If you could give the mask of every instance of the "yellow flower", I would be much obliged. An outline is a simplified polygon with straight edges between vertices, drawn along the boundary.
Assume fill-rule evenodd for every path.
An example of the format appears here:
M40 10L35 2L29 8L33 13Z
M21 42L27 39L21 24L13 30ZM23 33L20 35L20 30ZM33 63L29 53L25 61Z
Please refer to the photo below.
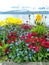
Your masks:
M42 18L42 15L41 14L37 14L36 17L36 23L37 23L41 22Z
M6 20L6 23L9 24L22 24L22 20L18 18L10 17L9 16Z
M18 18L17 19L17 24L20 25L22 24L22 19Z
M16 18L12 17L8 17L6 20L6 23L9 24L16 24L17 21Z
M3 20L4 21L0 21L0 26L4 26L5 25L5 21Z

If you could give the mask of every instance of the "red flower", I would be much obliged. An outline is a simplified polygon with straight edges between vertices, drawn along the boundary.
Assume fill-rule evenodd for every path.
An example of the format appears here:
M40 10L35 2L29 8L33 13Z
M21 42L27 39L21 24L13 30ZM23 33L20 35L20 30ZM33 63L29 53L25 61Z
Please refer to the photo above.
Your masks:
M23 24L22 23L21 28L28 30L26 29L31 29L32 27L32 26L27 24Z
M41 47L42 46L45 48L49 48L49 41L44 41L41 43Z
M13 33L16 38L16 32Z
M41 46L45 47L45 44L43 43L41 43Z
M36 32L32 32L32 34L31 32L32 36L37 36L39 34Z
M12 32L8 33L11 35L14 33Z
M11 32L8 34L8 38L10 38L13 37L11 38L15 37L16 39L16 32Z
M26 36L29 38L33 37L32 36L30 33Z
M7 44L11 44L11 40L6 41L9 43Z
M49 41L48 40L46 44L49 45Z
M36 46L35 49L36 52L39 52L40 48L39 46Z
M6 37L11 38L11 35L10 34Z
M49 37L49 32L48 35Z
M24 40L26 36L19 36L17 37L21 40Z
M44 41L43 39L39 38L38 37L37 42L39 42L40 43Z
M5 53L9 52L9 49L7 47L5 50Z
M25 39L25 36L22 36L23 39Z
M12 41L13 39L17 39L16 38L15 36L11 36Z
M33 49L33 48L32 44L30 44L27 46L31 49Z
M45 48L49 48L49 42L48 40L45 44Z
M35 39L36 42L39 42L39 38L37 36Z
M17 40L15 39L12 40L15 42L17 42Z
M46 39L46 36L44 34L40 37L43 39Z
M41 44L41 46L44 46L46 42L46 41L43 40Z
M2 43L0 41L0 46L2 46Z
M31 41L28 39L26 39L25 42L28 43Z

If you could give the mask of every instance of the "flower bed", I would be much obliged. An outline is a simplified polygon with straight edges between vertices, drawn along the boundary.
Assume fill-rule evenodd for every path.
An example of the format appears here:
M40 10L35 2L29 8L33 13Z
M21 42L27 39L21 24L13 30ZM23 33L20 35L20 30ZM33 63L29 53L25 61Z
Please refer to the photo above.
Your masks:
M23 62L43 62L41 61L46 62L48 62L49 60L49 34L48 30L44 24L39 24L41 23L37 22L41 20L40 16L41 17L39 14L37 18L36 16L36 26L34 26L27 24L23 24L21 19L12 18L8 18L4 21L0 22L0 62L12 60L14 62L20 63Z

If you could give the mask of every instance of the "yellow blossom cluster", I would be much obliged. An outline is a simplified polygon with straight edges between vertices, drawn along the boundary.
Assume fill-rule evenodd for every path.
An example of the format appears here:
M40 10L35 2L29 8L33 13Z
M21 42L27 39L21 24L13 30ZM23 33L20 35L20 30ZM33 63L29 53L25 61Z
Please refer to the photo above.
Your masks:
M22 23L22 19L20 18L9 17L4 21L5 20L1 21L0 22L0 26L4 26L6 24L16 24L21 25Z

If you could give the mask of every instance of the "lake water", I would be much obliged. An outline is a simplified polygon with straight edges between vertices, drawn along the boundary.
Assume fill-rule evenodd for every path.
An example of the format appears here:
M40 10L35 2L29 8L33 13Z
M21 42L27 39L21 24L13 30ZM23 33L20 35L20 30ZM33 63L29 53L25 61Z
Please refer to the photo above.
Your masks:
M26 23L27 20L29 20L29 14L0 14L0 20L4 20L9 17L12 16L12 17L21 18L23 21L23 23ZM48 27L49 25L49 14L43 14L43 20L42 20ZM30 14L30 24L34 25L35 18L36 14ZM46 18L45 19L45 17L46 17Z

